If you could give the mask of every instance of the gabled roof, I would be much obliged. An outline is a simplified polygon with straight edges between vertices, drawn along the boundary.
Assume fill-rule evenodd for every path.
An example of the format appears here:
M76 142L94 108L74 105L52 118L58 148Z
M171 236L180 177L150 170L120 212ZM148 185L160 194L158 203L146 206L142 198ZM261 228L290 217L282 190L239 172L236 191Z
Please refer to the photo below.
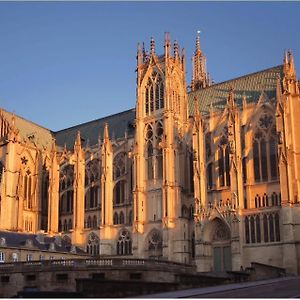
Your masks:
M134 132L135 109L131 109L126 111L122 112L99 119L68 128L54 133L56 140L57 145L63 147L65 143L68 149L73 149L77 133L79 131L83 142L83 146L85 146L88 140L90 146L96 145L98 142L99 136L103 137L104 127L107 122L109 129L110 138L114 137L116 139L121 138L125 136L125 131L127 131L128 137L133 136Z
M18 130L21 137L23 141L27 141L30 144L34 145L38 145L39 147L43 147L47 149L51 149L52 141L53 138L52 133L50 130L23 118L19 116L15 115L14 114L15 120L15 125ZM13 114L3 109L1 109L1 111L5 119L11 124L12 124L12 122Z
M247 103L257 102L262 92L266 94L269 99L275 98L276 92L277 79L283 77L283 66L282 65L274 67L265 70L250 74L237 78L213 85L207 88L188 93L189 115L194 115L194 98L196 98L199 104L200 112L204 115L209 113L211 102L215 110L224 110L230 90L233 88L234 98L239 106L241 105L243 96L247 98Z

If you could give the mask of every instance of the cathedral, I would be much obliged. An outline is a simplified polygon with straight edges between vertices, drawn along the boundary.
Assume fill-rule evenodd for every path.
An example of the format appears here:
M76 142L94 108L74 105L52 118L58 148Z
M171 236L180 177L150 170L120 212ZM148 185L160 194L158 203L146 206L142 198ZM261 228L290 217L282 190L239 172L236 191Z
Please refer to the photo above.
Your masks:
M165 260L195 265L199 272L220 272L248 267L253 262L281 267L294 274L300 274L300 134L297 128L300 117L300 100L299 87L291 51L285 52L283 64L220 83L213 83L206 69L206 57L201 48L200 37L196 37L196 47L192 59L193 65L192 80L189 86L186 79L186 58L184 50L166 34L163 55L156 53L154 38L150 42L150 49L146 50L144 44L138 45L136 99L136 108L55 132L45 128L3 109L0 112L0 178L1 182L0 215L0 231L34 233L43 232L50 236L59 236L84 250L91 256L113 256Z

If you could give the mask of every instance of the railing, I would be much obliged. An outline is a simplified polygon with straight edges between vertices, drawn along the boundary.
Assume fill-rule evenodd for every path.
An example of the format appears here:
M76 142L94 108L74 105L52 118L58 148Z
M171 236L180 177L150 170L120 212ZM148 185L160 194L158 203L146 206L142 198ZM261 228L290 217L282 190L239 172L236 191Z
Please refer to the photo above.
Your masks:
M94 268L105 267L103 268L117 267L121 269L124 268L131 268L134 266L145 266L150 269L160 267L174 269L178 270L183 269L190 269L194 268L193 266L179 263L161 260L140 259L110 258L92 258L88 259L76 259L54 260L31 261L25 262L16 262L4 263L0 264L0 273L8 271L13 272L20 272L35 269L40 271L45 270L61 268L66 269L64 268L71 269Z

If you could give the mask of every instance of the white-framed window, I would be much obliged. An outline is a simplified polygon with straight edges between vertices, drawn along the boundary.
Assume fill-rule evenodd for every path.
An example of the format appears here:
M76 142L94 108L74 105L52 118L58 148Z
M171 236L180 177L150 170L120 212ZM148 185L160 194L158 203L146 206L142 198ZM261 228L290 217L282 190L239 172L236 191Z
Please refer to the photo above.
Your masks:
M18 262L18 253L14 253L16 252L12 253L12 261L14 262Z
M0 254L0 263L4 263L5 261L5 253L1 251Z
M40 260L41 261L45 260L45 256L41 254L39 258Z
M32 261L33 260L33 256L30 252L30 254L27 254L26 257L26 261Z

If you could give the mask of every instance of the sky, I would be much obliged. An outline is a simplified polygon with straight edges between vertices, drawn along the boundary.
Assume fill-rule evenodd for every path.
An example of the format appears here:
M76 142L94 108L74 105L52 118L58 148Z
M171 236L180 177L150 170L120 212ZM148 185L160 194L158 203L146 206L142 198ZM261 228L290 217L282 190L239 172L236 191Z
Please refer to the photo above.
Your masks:
M164 32L170 32L172 40L177 40L181 48L185 47L187 60L187 79L189 85L191 78L191 58L194 50L197 30L201 30L201 46L207 58L207 68L215 82L220 82L282 64L284 49L292 49L295 58L296 68L300 75L300 49L299 28L300 2L118 2L0 2L0 107L5 109L54 131L59 130L135 107L136 99L136 58L137 44L144 41L148 50L151 36L155 39L157 54L163 54Z

